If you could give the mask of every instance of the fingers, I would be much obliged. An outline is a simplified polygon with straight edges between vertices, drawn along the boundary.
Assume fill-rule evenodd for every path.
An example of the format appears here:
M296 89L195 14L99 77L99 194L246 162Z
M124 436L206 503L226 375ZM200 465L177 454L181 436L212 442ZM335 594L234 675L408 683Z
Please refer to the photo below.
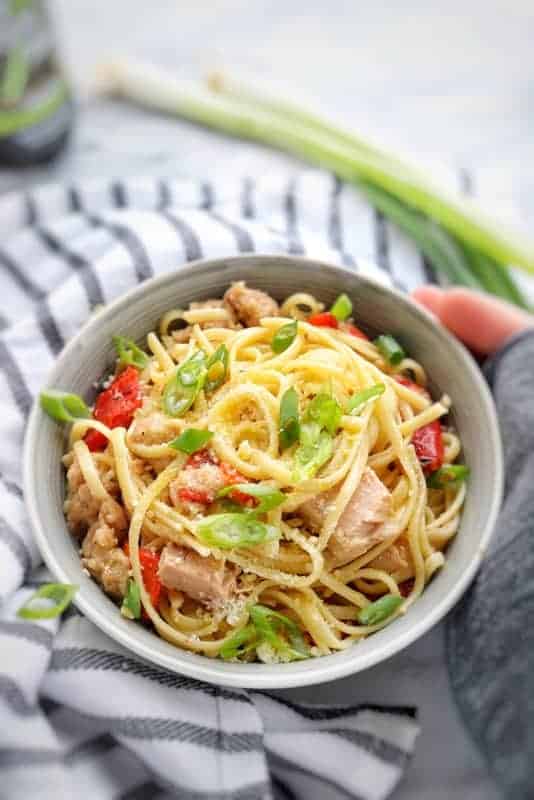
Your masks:
M432 286L425 286L417 289L412 293L412 297L436 316L445 326L471 349L482 355L489 355L495 352L512 336L529 327L534 327L534 317L526 312L500 299L468 289L460 288L453 288L445 290Z

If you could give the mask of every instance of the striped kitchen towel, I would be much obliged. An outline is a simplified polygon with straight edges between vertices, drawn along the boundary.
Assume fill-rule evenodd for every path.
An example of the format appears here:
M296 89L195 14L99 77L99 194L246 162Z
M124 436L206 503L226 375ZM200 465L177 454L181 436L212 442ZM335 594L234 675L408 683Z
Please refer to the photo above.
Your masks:
M356 191L315 170L294 176L276 175L256 180L235 178L218 185L182 179L93 180L70 186L52 185L0 197L0 596L0 796L1 800L144 798L335 800L380 800L390 795L408 763L418 731L415 709L379 706L373 696L366 705L335 707L294 704L273 694L225 689L196 682L140 662L72 609L61 621L23 622L15 614L37 585L50 579L42 565L28 525L21 486L21 448L27 414L59 351L99 304L107 303L137 283L198 258L246 252L307 254L345 265L408 289L434 276L415 248L368 206Z

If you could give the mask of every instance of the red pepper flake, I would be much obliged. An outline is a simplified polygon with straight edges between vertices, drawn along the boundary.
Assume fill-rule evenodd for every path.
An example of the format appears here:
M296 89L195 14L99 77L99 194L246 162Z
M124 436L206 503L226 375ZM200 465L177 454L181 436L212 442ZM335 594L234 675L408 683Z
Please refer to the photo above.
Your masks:
M327 311L328 312L320 312L312 315L308 317L307 322L312 325L319 327L327 327L337 329L339 326L339 322L335 316L331 312Z

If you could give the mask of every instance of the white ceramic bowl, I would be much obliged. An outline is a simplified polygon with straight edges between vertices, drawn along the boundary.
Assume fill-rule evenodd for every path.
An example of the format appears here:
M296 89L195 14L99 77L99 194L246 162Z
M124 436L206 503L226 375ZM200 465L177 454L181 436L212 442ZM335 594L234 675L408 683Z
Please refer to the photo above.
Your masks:
M141 626L123 619L117 607L82 570L78 552L66 526L63 514L64 477L61 462L65 442L62 431L35 405L30 417L25 446L25 496L36 539L45 561L59 581L80 585L75 601L78 608L102 630L142 658L180 674L223 685L260 688L283 688L324 682L368 668L400 651L438 622L466 590L487 547L500 505L502 486L502 455L495 410L486 383L470 355L442 328L403 295L349 271L308 259L257 255L198 262L140 285L95 315L61 353L47 385L91 397L93 383L103 375L113 362L112 335L118 332L140 340L170 307L184 307L191 301L221 296L232 281L243 280L281 299L296 291L312 292L328 305L344 290L353 300L355 321L370 333L389 332L398 337L411 355L426 367L432 390L446 392L452 398L454 423L463 442L465 460L472 470L460 530L448 550L446 566L438 573L408 613L386 628L339 654L280 665L227 663L179 650Z

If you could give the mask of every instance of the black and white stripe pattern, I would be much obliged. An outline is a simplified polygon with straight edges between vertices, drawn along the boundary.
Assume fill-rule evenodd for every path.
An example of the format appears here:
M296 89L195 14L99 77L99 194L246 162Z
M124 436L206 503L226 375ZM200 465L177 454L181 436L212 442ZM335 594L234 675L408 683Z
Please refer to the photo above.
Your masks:
M152 797L198 800L340 800L379 800L388 796L400 778L413 749L418 729L413 709L368 706L325 707L300 705L265 693L235 691L201 684L140 662L105 637L75 611L58 621L26 622L17 618L16 610L47 577L29 531L22 498L20 457L25 423L31 404L60 349L99 304L108 302L137 283L199 258L247 252L310 254L409 288L425 278L418 254L404 238L376 216L358 193L323 172L235 180L230 186L176 179L89 180L68 186L53 185L0 198L0 290L4 301L0 329L0 742L1 797L27 800L77 796L121 800Z

